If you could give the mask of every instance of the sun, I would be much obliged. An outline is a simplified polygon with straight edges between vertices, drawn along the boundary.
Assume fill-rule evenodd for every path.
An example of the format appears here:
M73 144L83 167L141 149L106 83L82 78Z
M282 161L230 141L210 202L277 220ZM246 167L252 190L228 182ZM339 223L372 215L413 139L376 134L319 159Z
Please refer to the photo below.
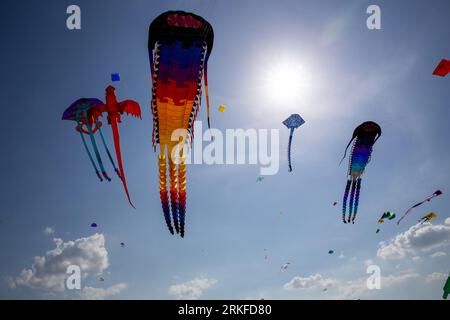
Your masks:
M282 103L294 102L304 97L307 92L309 84L309 78L305 69L302 65L296 62L288 60L281 61L274 64L270 67L265 76L265 81L264 90L269 99Z

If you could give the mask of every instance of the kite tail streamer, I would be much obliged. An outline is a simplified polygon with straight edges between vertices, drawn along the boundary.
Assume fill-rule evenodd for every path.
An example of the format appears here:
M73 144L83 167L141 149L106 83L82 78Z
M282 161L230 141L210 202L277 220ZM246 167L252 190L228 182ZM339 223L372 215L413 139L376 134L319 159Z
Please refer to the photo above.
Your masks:
M348 178L347 183L345 189L343 201L342 214L342 218L344 223L346 223L345 217L347 204L347 200L348 198L349 192L351 185L351 180L349 179Z
M100 180L101 181L103 181L103 179L94 161L90 151L87 146L85 139L82 132L81 131L79 132L84 146L87 153L94 169L96 174Z
M361 178L358 178L356 181L356 190L354 206L354 210L352 219L352 223L354 223L356 216L358 208L360 192L361 184Z
M175 227L176 233L179 233L178 210L178 187L177 168L173 160L169 156L169 168L170 190L170 198L171 208L173 223ZM169 154L171 154L170 151Z
M179 188L178 209L180 228L180 237L184 237L185 218L186 208L186 165L185 161L186 157L183 155L181 155L180 160L180 162L178 166L178 170Z
M87 112L85 111L84 110L84 114L86 121L86 125L94 151L95 154L100 167L100 169L104 178L109 181L111 181L104 168L97 146L94 135L93 134L92 129L90 125L87 120L88 118Z
M129 202L132 207L135 208L131 200L128 190L122 162L120 144L119 132L118 127L117 118L113 117L110 122L112 128L113 134L114 145L115 145L116 156L118 163L121 178L124 189Z
M350 194L349 213L347 222L350 223L354 205L355 194L356 190L356 182L354 178L352 178L352 185L350 193Z
M174 232L170 216L169 199L167 187L167 179L166 156L161 153L158 157L158 167L159 177L160 195L162 207L166 223L169 230L172 235Z
M119 171L115 164L105 140L101 129L101 125L99 123L97 119L95 119L95 122L97 127L100 134L101 139L106 152L113 167L116 173L121 180L121 176Z
M209 95L208 86L207 69L207 65L206 58L203 59L205 59L204 66L204 78L205 92L207 108L207 117L208 129L210 129L211 128L210 123L210 106Z
M294 129L292 128L291 127L290 132L288 146L288 163L289 167L288 171L291 172L292 172L291 157L291 148L293 135Z

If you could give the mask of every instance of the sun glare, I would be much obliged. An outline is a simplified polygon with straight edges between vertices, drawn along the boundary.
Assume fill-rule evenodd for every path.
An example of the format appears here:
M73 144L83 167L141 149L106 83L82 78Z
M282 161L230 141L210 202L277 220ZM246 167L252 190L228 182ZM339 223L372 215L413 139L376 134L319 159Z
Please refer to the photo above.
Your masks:
M269 98L281 102L294 102L304 96L307 90L309 84L308 81L308 77L303 66L297 63L289 61L285 61L272 65L266 76L266 84L264 89Z

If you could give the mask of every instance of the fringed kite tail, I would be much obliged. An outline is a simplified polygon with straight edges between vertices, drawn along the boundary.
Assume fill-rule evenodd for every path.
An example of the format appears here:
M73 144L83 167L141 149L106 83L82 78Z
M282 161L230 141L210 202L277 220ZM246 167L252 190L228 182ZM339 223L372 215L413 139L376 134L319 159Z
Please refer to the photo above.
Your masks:
M342 217L343 223L347 223L345 217L347 206L347 201L350 189L352 182L352 180L348 179L347 182L345 189L343 200L342 215Z
M158 167L159 179L160 195L162 207L166 223L169 230L173 236L174 232L170 215L169 198L167 186L167 178L166 157L164 154L159 154L158 159Z
M352 178L352 184L350 194L349 212L348 218L347 222L349 223L351 222L351 218L354 207L354 203L356 188L356 182L354 178Z
M204 69L204 77L205 93L207 109L207 117L208 129L211 129L210 118L210 104L209 95L208 84L207 67L207 63L205 58Z
M117 167L116 166L109 149L107 145L103 134L101 128L101 126L97 119L95 119L95 122L99 132L104 148L113 167L118 177L121 179L121 176L119 171Z
M358 208L359 202L360 193L361 183L361 178L358 178L356 181L356 191L355 195L354 210L352 219L352 223L354 224Z
M173 223L175 227L175 230L177 234L181 231L179 230L178 207L178 185L177 168L175 164L171 158L169 156L169 168L170 190L170 198L171 208Z
M179 190L178 205L178 209L180 229L180 236L184 238L185 225L186 203L186 170L185 157L181 155L180 159L180 163L178 167Z
M291 155L291 148L292 144L293 134L294 129L292 128L291 127L290 132L288 146L287 154L288 158L288 165L289 167L288 172L292 172Z
M116 117L112 117L111 121L111 125L113 133L114 144L115 146L116 156L118 163L120 174L120 175L125 192L128 200L131 206L135 209L135 207L132 202L129 193L126 182L122 161L120 145L120 139L118 127L117 118Z
M110 177L108 176L104 167L101 158L95 139L94 134L91 127L89 123L87 123L86 126L87 127L89 136L98 162L101 172L103 176L107 181L111 181ZM86 119L88 119L88 116L86 111L84 111L85 120Z
M80 130L80 135L85 149L87 153L91 163L94 168L95 172L98 177L100 181L103 181L103 179L94 161L90 151L88 147L87 146L85 139L82 132Z

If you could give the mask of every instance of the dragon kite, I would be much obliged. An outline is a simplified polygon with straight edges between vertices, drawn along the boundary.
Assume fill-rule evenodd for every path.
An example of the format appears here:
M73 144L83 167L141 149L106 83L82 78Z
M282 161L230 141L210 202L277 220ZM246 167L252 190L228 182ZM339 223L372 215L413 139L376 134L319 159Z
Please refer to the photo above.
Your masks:
M121 155L119 130L118 125L121 121L121 116L124 112L132 115L141 118L141 110L139 104L135 101L129 99L118 103L115 93L115 88L109 85L106 89L106 103L94 98L82 98L77 100L68 107L63 114L62 120L71 120L77 123L76 129L80 134L85 149L97 175L102 182L103 178L111 182L111 180L104 167L95 139L94 134L98 132L109 159L117 175L121 180L130 205L134 208L129 193L126 182ZM104 113L108 113L107 119L112 129L117 161L119 169L116 166L114 160L110 152L101 129L102 123L99 119ZM89 135L91 142L100 170L98 169L96 164L88 147L83 134Z

